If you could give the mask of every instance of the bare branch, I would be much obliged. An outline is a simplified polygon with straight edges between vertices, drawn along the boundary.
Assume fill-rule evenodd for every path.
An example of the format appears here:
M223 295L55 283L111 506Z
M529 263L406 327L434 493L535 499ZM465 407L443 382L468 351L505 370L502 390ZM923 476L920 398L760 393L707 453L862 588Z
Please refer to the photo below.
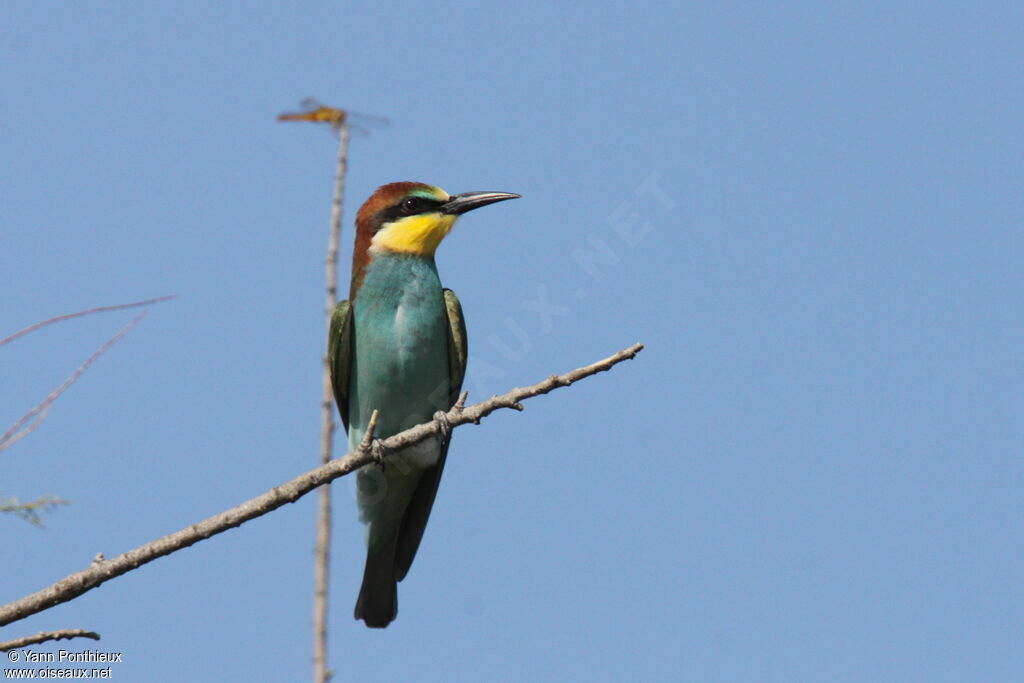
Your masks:
M318 487L374 461L374 455L357 449L242 504L184 529L151 542L106 561L96 561L88 568L72 574L50 586L24 598L0 607L0 627L70 600L142 565L235 527L298 499ZM452 428L479 420L502 408L510 408L528 398L548 393L560 387L568 386L583 378L608 370L618 363L635 357L643 348L643 344L636 344L607 358L564 374L550 377L529 387L515 389L460 410L453 409L444 414ZM442 436L440 421L436 419L413 427L379 442L386 458L401 449L429 438Z
M0 452L33 431L45 419L51 406L63 392L81 376L91 364L132 329L147 313L148 308L134 318L131 322L94 352L67 380L54 390L38 405L23 416L5 433L0 438Z
M51 641L78 638L87 638L99 641L101 637L98 633L81 629L65 629L61 630L40 632L34 635L8 641L0 643L0 652L3 652L24 647L30 645Z
M175 299L177 295L170 295L152 299L124 304L98 307L72 313L56 316L29 326L5 338L0 340L0 347L20 337L54 323L96 313L118 310L149 305Z
M317 539L315 552L313 616L313 671L315 683L327 683L331 676L327 661L327 624L332 507L330 486L320 488L317 515ZM329 334L332 315L337 302L337 285L338 255L348 153L349 129L342 115L337 126L340 138L326 258L326 326ZM336 427L330 362L326 353L323 360L321 412L321 464L329 463L333 456L333 443Z

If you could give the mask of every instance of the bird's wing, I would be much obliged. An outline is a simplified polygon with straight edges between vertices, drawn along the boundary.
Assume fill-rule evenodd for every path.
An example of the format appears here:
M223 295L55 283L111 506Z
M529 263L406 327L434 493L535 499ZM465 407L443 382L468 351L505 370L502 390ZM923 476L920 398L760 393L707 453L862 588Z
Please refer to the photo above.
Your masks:
M409 504L402 522L395 555L395 577L399 582L405 577L414 559L429 517L444 467L450 440L444 445L436 464L425 470ZM448 399L445 409L450 408L458 398L464 380L468 356L468 342L461 304L453 291L445 288L444 297L449 327L448 333L449 385Z
M351 306L349 301L345 300L338 303L333 312L331 318L328 339L328 359L334 395L343 424L348 430L348 400L352 345L352 325Z
M468 342L466 328L461 305L453 290L444 289L444 296L449 324L449 393L450 405L454 405L461 391L466 371L468 356Z

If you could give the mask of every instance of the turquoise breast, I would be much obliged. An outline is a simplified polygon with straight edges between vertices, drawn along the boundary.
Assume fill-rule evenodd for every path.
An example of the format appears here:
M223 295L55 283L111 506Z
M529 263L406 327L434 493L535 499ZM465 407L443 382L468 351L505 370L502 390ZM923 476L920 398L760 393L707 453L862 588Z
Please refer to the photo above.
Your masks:
M350 377L350 433L350 443L358 443L374 408L381 411L375 435L385 437L430 419L437 410L446 409L448 372L447 317L441 284L433 260L385 252L372 258L354 303L354 334L353 365Z

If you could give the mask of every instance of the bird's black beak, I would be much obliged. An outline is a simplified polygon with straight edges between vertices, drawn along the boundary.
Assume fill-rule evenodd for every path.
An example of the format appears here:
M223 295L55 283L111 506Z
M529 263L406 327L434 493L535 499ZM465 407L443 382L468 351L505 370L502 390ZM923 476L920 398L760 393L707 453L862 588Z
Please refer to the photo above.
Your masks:
M499 192L478 191L459 194L452 196L439 208L444 214L459 215L486 205L505 200L519 198L518 194Z

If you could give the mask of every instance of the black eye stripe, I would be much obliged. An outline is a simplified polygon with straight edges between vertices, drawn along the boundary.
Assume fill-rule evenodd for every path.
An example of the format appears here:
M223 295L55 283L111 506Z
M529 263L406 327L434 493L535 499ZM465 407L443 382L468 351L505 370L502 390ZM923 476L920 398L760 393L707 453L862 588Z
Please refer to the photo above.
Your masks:
M396 204L380 211L377 215L377 225L381 226L407 216L433 212L437 210L440 206L444 204L442 200L420 196L415 196L411 197L404 197ZM416 200L416 207L406 207L406 201L410 199Z

